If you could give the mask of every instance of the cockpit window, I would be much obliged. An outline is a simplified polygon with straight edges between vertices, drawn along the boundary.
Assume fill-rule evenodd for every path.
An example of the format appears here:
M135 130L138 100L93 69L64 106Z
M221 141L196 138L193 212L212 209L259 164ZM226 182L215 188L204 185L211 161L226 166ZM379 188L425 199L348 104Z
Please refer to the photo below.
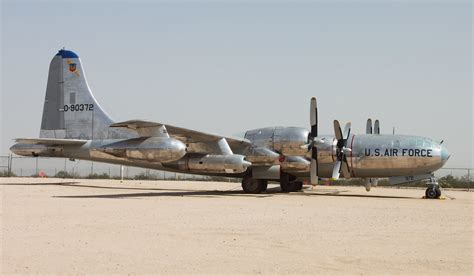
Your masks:
M423 145L423 139L421 138L417 138L416 141L416 146L422 147Z
M432 148L432 143L429 139L425 139L424 142L424 146L423 144L424 148Z

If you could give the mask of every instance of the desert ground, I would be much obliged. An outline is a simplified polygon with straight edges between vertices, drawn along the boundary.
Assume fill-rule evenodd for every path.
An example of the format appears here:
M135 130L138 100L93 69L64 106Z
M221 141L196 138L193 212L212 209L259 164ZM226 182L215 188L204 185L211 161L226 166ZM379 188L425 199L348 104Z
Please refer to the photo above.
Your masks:
M363 187L342 187L326 186L308 187L302 192L288 194L280 193L278 186L271 186L268 193L257 195L243 195L239 183L139 181L49 179L17 178L0 178L1 202L1 273L150 273L173 274L203 273L298 274L328 273L335 274L386 273L419 274L473 274L473 213L474 192L443 190L444 201L423 199L424 189L375 188L368 194Z

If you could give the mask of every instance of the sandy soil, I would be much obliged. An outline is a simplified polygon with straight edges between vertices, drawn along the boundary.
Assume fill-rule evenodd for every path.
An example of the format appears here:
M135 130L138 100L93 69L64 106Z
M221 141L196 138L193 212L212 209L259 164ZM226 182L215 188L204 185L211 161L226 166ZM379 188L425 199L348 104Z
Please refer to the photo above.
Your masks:
M257 195L241 194L240 185L236 183L110 181L98 180L81 180L0 178L1 200L1 272L6 273L248 273L279 274L348 273L473 274L473 213L474 192L444 191L445 200L432 200L420 199L425 190L376 188L368 194L362 187L334 187L320 186L297 193L287 194L278 193L279 187L269 188L272 193Z

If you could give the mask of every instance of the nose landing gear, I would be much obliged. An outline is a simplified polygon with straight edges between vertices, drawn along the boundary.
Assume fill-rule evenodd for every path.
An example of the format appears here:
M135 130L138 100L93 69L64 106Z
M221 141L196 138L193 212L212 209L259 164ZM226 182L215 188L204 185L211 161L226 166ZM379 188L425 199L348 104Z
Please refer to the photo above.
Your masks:
M428 187L425 192L425 198L434 199L439 199L441 195L441 191L438 183L434 177L431 177L429 181L430 182L427 182Z

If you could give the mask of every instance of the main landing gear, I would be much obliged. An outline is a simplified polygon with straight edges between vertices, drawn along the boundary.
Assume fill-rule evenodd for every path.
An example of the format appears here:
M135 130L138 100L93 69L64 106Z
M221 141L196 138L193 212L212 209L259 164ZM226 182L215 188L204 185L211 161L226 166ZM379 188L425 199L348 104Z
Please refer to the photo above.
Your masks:
M436 199L440 198L441 194L441 191L438 183L434 177L431 177L428 183L428 187L425 192L425 197L431 199Z
M280 185L282 192L294 192L302 190L303 186L303 182L299 181L296 181L296 177L293 176L289 174L285 173L282 172L280 178Z
M267 191L268 181L266 180L258 179L254 179L251 174L246 174L243 178L242 183L242 187L245 193L258 194ZM295 180L297 179L293 176L282 172L280 179L280 184L282 192L294 192L302 190L303 186L303 182Z
M251 174L246 174L248 175L245 175L242 181L242 187L245 193L258 194L267 190L268 182L267 180L257 179L252 178Z

